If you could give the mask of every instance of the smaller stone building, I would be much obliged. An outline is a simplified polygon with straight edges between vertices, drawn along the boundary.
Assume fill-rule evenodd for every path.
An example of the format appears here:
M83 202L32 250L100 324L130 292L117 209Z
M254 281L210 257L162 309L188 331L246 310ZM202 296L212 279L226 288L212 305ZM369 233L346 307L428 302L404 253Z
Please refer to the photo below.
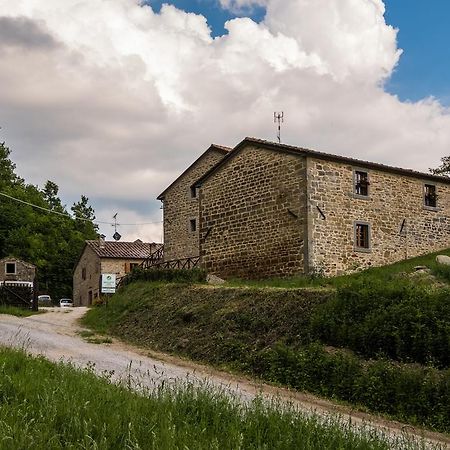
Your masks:
M206 172L222 159L231 149L221 146L213 144L172 183L157 198L163 202L164 220L164 260L169 261L199 256L199 212L198 193L197 189L192 188L192 184Z
M32 264L26 262L14 257L7 257L0 260L0 284L6 281L13 282L33 283L36 275L36 267Z
M88 306L92 304L94 300L100 296L101 274L115 274L117 279L124 276L161 248L162 244L152 243L145 243L140 240L132 242L125 242L107 241L100 239L87 241L80 257L74 271L73 280L73 300L75 306Z

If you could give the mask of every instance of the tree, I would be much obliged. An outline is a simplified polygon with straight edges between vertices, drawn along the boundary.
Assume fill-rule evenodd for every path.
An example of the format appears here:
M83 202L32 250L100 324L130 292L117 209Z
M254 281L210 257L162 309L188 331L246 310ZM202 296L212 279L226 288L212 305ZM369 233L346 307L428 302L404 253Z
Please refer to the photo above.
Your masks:
M432 174L436 175L440 175L450 177L450 156L446 156L446 157L441 158L441 165L435 169L429 169Z
M71 209L75 217L71 218L62 204L58 194L60 189L57 184L48 180L42 190L26 182L15 173L15 165L10 159L11 152L5 145L0 143L0 192L4 193L13 198L0 196L0 258L9 255L23 259L36 265L41 293L50 293L54 298L67 297L71 295L72 287L72 271L87 239L95 239L97 235L97 227L93 222L95 215L94 209L89 205L87 196L81 196L80 202L74 203ZM47 211L31 206L28 204L51 210ZM17 202L13 199L18 199L29 204ZM54 212L62 213L67 215L54 214Z
M71 210L75 218L75 228L86 236L86 239L93 239L97 237L98 226L92 222L96 219L94 209L89 205L89 201L87 197L82 194L80 201L72 205Z
M19 177L15 173L15 165L9 158L11 152L9 148L5 146L5 143L0 143L0 190L7 186L11 186L15 184L20 181Z
M65 212L63 206L62 208L61 202L58 196L59 188L57 184L49 180L47 181L42 192L45 200L49 206L51 210L59 212Z

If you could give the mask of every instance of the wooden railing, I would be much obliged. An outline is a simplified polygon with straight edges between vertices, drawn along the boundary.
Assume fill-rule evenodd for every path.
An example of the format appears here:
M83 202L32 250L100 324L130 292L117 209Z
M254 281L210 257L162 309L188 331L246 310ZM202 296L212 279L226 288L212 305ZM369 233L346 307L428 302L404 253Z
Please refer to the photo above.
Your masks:
M162 245L145 260L140 264L140 268L147 269L153 266L154 264L162 262L164 257L164 246Z
M157 260L150 265L150 262L145 268L143 264L140 266L146 270L155 269L153 270L173 269L186 270L193 269L200 266L200 256L186 258L168 261L157 261ZM128 283L131 273L124 276L117 278L116 287L118 289L122 286Z
M155 269L186 269L186 270L195 268L199 266L200 257L191 257L187 258L168 261L164 261L157 263L155 263L148 268Z

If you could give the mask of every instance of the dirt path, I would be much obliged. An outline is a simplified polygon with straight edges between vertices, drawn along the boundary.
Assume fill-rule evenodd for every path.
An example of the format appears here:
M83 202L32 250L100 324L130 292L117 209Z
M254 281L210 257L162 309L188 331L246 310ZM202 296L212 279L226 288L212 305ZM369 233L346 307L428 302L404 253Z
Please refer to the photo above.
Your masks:
M87 310L82 307L69 309L51 308L44 314L23 318L5 315L0 315L0 345L16 348L22 348L35 355L42 355L53 361L69 361L79 367L94 366L96 373L109 372L114 380L127 380L136 386L155 387L162 383L173 383L183 381L189 381L200 385L205 383L219 387L239 397L244 401L249 401L259 395L292 403L301 410L309 413L313 412L321 415L338 414L344 422L369 427L395 438L406 435L425 439L427 444L437 445L441 448L450 448L450 437L444 435L418 430L413 427L355 411L309 395L254 382L248 379L221 372L177 358L136 348L120 342L99 345L88 343L79 336L80 328L77 321Z

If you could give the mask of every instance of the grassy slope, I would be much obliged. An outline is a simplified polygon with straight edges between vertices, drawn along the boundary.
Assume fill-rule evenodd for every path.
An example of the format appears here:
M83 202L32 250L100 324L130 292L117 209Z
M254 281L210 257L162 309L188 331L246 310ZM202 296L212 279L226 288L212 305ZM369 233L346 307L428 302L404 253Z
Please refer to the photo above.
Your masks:
M342 287L353 281L363 281L367 282L381 280L383 281L391 279L401 273L412 273L415 266L427 266L437 276L444 281L450 282L450 267L436 264L436 255L445 255L450 256L450 249L441 251L402 261L388 266L376 267L349 275L330 278L321 278L323 277L310 278L302 276L261 280L230 280L226 285L233 286L258 287L272 287L289 288L329 286L334 287Z
M91 310L84 320L84 324L101 332L108 332L139 345L180 355L219 366L240 370L274 382L364 406L374 411L386 413L405 421L444 431L450 432L450 370L439 370L405 362L430 362L444 369L448 367L447 355L450 343L450 311L448 292L430 287L428 278L411 280L401 274L418 265L429 265L434 269L434 254L394 265L332 280L311 280L310 284L329 285L318 289L281 289L225 287L192 286L137 282L116 294L108 307ZM382 351L385 357L396 358L399 362L385 360L371 361L367 358L378 357ZM330 286L337 285L337 294ZM327 345L344 347L330 349ZM345 348L352 348L356 355Z
M67 365L51 363L43 359L27 357L24 353L0 348L0 449L10 450L47 449L173 449L177 448L206 449L238 448L255 449L271 448L298 449L388 449L391 445L369 432L353 433L347 427L330 420L326 427L313 417L307 418L286 408L281 409L265 405L258 401L246 406L239 405L236 401L216 392L212 393L206 389L196 389L188 385L170 389L161 387L157 392L138 395L123 387L110 384L107 377L100 379L94 376L92 372L76 370ZM412 444L405 441L397 444L402 449L418 448Z

